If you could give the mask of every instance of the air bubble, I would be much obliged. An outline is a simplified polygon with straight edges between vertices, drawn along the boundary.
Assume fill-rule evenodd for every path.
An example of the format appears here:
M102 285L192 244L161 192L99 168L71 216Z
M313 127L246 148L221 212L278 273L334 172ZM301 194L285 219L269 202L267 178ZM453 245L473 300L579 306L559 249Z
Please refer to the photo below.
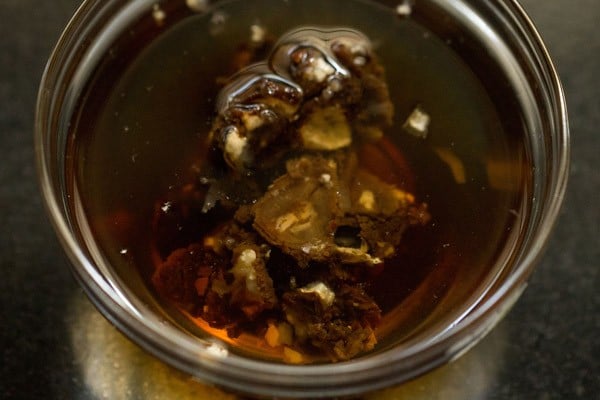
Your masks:
M171 209L172 205L172 203L170 202L166 202L161 206L161 210L165 213L166 213Z
M255 24L250 27L251 34L250 38L251 42L258 45L263 44L266 38L267 33L266 29L262 26L257 24Z
M224 31L226 22L228 18L227 14L221 11L217 11L213 13L210 21L209 32L213 37L220 34Z
M154 4L152 14L153 18L158 26L162 26L163 25L166 18L166 13L161 9L159 4Z
M406 0L401 3L397 5L396 10L395 10L397 15L401 17L409 17L412 13L412 5L410 1Z

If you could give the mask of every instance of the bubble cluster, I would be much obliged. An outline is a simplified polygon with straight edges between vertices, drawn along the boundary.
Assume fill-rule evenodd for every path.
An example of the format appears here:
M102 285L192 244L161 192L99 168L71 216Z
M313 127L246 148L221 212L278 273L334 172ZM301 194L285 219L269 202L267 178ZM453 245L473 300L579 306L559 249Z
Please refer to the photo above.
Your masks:
M351 145L354 134L380 135L376 131L391 122L392 107L383 78L383 72L373 58L371 41L361 33L348 28L328 29L313 27L305 27L287 33L277 41L267 59L247 67L238 72L221 91L217 100L218 116L214 122L211 138L222 151L225 161L233 170L242 171L256 166L257 157L277 143L285 141L288 146L307 148L315 150L334 150ZM367 116L374 111L380 115Z

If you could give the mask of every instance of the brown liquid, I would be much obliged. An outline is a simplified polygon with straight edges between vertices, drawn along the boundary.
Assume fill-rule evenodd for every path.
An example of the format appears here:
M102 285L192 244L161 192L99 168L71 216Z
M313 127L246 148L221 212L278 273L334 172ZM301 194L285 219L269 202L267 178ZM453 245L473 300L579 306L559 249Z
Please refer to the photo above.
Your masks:
M399 252L371 284L370 293L384 311L384 320L379 332L380 348L428 329L449 327L486 289L500 272L495 266L511 233L522 217L529 167L517 114L510 112L509 101L484 73L470 68L447 43L411 19L399 19L392 10L360 1L344 1L344 13L339 13L334 3L315 0L273 0L247 1L231 1L205 15L196 15L174 1L162 7L168 17L160 27L150 14L118 42L94 74L72 120L72 135L68 151L70 176L86 216L95 243L117 273L141 297L152 298L149 278L154 269L151 230L155 203L173 189L188 183L201 163L219 89L216 79L228 73L237 45L248 40L251 25L258 21L274 36L301 25L347 26L362 31L376 44L376 52L384 66L395 111L394 126L385 133L385 145L365 147L360 154L363 166L384 180L414 193L419 201L427 202L433 219L426 227L407 231ZM409 135L401 127L416 105L420 105L432 118L426 140ZM262 342L242 336L240 343L253 347L247 351L264 351ZM186 324L169 305L164 305L182 325ZM203 221L208 228L216 221Z

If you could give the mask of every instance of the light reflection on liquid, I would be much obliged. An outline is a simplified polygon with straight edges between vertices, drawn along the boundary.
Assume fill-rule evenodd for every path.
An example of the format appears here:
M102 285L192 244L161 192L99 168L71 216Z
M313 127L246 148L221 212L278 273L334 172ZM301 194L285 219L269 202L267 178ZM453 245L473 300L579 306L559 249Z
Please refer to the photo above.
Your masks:
M81 376L89 390L99 399L108 399L112 400L131 399L149 400L154 399L172 399L185 400L189 399L236 400L236 396L228 394L221 390L199 382L193 378L170 367L147 353L130 341L106 320L80 292L71 299L70 311L74 317L70 328L70 337L77 364L81 366Z
M77 292L72 298L69 310L73 318L70 327L70 337L76 363L81 366L81 375L88 389L99 399L139 399L143 400L160 399L196 400L200 399L223 400L241 400L240 397L202 383L189 376L174 369L148 354L130 341L108 322L104 318L81 293ZM506 342L506 334L501 324L477 346L461 358L422 377L397 387L379 391L362 396L361 400L467 400L487 399L490 390L494 385L495 377L503 362L503 352Z

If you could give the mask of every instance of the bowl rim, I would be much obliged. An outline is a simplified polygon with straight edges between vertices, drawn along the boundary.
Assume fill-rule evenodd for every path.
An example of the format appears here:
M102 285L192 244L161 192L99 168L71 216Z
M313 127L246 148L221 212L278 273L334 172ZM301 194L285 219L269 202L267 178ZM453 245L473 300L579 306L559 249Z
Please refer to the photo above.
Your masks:
M99 273L72 236L62 203L62 194L56 191L49 166L51 162L46 147L49 127L45 117L53 111L51 103L56 87L52 82L61 78L59 62L65 55L65 48L75 43L83 22L100 7L106 10L123 2L119 0L85 0L67 26L51 55L42 78L36 109L34 142L38 177L46 209L59 239L71 262L73 274L101 313L135 342L154 355L181 370L211 383L249 394L296 397L315 396L342 396L365 392L406 381L458 357L487 333L518 298L542 253L559 213L566 191L570 158L569 131L566 101L560 80L546 48L532 21L517 0L497 0L492 2L501 5L517 19L541 60L550 86L546 89L554 95L556 126L557 154L553 160L555 176L552 193L547 200L536 231L536 240L504 285L450 331L445 332L432 343L418 343L400 352L385 352L341 363L322 365L285 365L250 359L229 353L213 341L193 340L165 325L159 319L140 314L117 289ZM150 10L154 1L141 0L134 2Z

